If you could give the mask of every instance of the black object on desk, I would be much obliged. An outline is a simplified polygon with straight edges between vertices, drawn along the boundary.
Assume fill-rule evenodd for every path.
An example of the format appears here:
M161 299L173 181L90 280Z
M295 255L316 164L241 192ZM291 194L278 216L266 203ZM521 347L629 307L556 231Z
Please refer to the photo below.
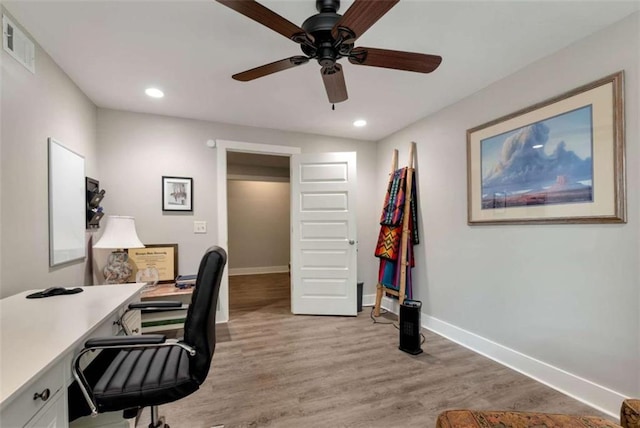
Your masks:
M193 274L195 275L178 275L175 280L175 287L179 288L180 289L184 289L189 288L195 286L197 278L197 275Z
M27 299L42 298L60 295L69 294L75 294L79 293L83 291L83 289L79 287L68 289L61 287L51 287L42 291L30 294L26 296Z

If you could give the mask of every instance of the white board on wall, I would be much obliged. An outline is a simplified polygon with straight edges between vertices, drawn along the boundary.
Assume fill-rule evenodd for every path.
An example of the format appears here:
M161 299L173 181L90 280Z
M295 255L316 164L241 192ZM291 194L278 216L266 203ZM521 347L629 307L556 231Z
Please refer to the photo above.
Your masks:
M70 150L54 139L49 137L49 228L50 266L54 266L85 258L85 220L86 215L85 164L84 157Z

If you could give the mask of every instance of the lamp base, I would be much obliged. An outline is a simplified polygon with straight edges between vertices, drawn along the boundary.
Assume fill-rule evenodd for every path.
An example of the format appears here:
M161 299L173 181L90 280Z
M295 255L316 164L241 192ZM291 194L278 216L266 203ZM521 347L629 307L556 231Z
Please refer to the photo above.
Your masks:
M131 265L129 262L128 253L123 250L118 250L111 253L108 258L107 264L103 271L104 276L107 284L118 284L125 283L131 275L133 270Z

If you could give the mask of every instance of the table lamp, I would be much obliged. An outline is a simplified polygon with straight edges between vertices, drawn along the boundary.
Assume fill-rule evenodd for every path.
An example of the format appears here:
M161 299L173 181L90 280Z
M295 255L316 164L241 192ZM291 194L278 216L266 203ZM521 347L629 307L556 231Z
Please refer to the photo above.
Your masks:
M107 249L115 249L109 256L107 263L103 271L106 283L109 284L116 284L125 283L132 273L132 267L128 259L128 254L125 249L134 248L144 248L144 244L138 238L135 227L135 221L134 217L126 216L108 216L104 232L100 239L96 243L92 248Z

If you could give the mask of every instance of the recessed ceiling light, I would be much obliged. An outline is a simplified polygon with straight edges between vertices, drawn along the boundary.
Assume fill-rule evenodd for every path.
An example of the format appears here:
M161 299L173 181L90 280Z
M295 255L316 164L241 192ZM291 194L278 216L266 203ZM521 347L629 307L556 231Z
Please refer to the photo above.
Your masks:
M159 89L150 87L152 88L146 88L145 93L149 96L155 98L160 98L164 97L164 92Z
M541 144L536 145L532 146L533 149L538 149L543 147L543 145Z
M355 121L354 120L353 125L356 127L362 127L366 126L367 123L366 120L362 119L359 119Z

